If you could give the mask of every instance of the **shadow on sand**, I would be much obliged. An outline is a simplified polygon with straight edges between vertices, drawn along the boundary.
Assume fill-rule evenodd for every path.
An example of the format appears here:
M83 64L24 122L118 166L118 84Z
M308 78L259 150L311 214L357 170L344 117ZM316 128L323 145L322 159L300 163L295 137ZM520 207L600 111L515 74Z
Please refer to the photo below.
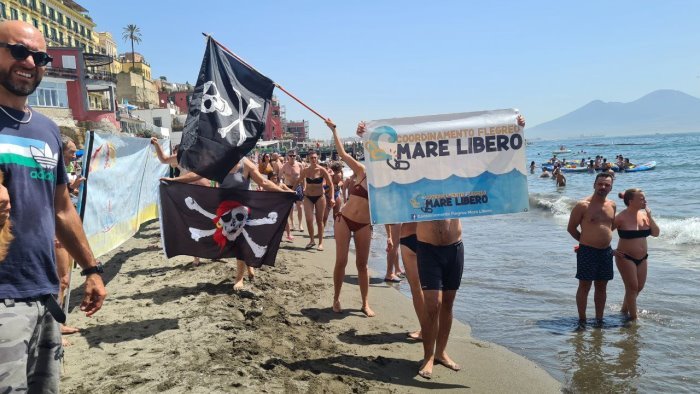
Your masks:
M344 377L353 377L361 379L417 388L430 389L469 389L468 386L420 380L417 376L417 372L420 365L419 361L385 357L381 356L373 357L367 357L352 355L341 355L332 357L288 362L274 357L260 366L264 369L269 370L278 367L284 367L292 371L305 370L317 374L324 373Z
M154 319L139 321L130 321L122 323L108 324L104 324L81 329L80 333L87 341L90 347L96 347L103 343L117 343L148 338L164 331L179 329L178 319L169 319Z

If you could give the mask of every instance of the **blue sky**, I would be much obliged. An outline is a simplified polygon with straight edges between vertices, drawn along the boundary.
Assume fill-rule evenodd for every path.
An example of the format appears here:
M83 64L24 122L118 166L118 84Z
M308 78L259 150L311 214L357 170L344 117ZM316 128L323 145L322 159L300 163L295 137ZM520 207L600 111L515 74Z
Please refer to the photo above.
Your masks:
M116 2L97 0L79 0L97 23L96 31L109 31L114 35L121 53L130 51L130 44L121 39L123 27L134 23L141 28L143 42L135 47L151 65L154 77L165 75L169 81L195 83L206 43L201 33L206 32L325 116L333 118L343 136L353 135L357 121L361 120L518 107L532 126L554 119L596 99L627 102L658 89L675 89L700 97L700 1L434 1L243 1L123 0ZM280 92L276 91L291 120L309 119L312 138L329 138L330 134L320 119Z

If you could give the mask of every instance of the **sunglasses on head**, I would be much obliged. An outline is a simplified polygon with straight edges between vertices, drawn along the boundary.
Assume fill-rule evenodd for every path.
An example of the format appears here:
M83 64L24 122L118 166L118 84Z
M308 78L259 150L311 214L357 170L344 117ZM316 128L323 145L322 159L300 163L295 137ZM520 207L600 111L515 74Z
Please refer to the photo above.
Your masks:
M49 63L54 59L47 53L42 51L37 51L31 50L22 44L15 44L1 43L0 41L0 47L4 47L9 49L10 53L15 60L22 61L31 55L36 66L41 67L45 66Z
M288 157L294 157L297 155L293 154L289 154Z

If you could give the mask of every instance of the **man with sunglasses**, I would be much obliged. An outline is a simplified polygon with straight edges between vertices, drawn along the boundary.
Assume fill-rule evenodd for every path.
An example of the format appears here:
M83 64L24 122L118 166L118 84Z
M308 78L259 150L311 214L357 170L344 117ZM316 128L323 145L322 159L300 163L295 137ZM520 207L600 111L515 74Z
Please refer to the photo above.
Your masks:
M68 180L62 154L60 133L55 123L27 106L27 98L38 86L51 59L46 53L46 44L40 31L29 24L19 21L0 21L0 169L5 175L5 184L0 186L0 196L9 195L10 211L15 238L10 247L7 257L0 265L0 392L23 391L49 393L58 392L59 364L62 357L61 338L57 320L65 321L65 316L53 296L59 292L59 279L57 274L53 241L55 236L82 267L82 275L86 276L84 297L79 308L89 317L100 309L106 294L101 276L102 266L96 262L88 244L80 219L71 202L67 186ZM9 205L9 201L0 201L0 207Z
M303 192L301 192L301 185L300 178L302 169L302 165L297 160L296 150L291 150L287 152L287 160L283 165L281 169L281 176L285 185L290 189L295 191L297 194L297 199L295 203L297 210L297 217L299 224L298 231L304 231L302 223L302 215L303 207L302 203L303 199ZM293 208L289 217L291 229L294 230Z

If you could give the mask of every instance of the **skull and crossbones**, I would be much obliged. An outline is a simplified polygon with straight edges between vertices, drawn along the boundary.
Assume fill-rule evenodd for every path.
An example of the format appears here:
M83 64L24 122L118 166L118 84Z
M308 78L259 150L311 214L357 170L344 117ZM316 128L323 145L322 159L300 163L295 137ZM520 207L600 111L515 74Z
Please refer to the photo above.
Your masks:
M202 99L200 108L202 113L208 113L217 112L226 117L231 116L233 112L228 102L222 98L217 87L213 81L208 81L204 83ZM242 114L243 100L240 91L232 87L238 98L238 119L234 121L226 127L219 127L218 132L222 138L225 138L232 129L238 125L239 136L237 146L242 145L248 136L245 129L244 120L246 120L251 110L262 107L261 104L250 98L245 110Z
M192 239L197 242L204 237L212 236L214 240L222 249L226 246L227 242L234 242L241 233L253 252L256 258L262 257L266 253L267 246L262 246L255 243L246 230L246 226L256 226L268 224L275 224L279 215L275 212L270 212L267 217L258 219L249 219L250 213L250 208L236 201L228 200L221 202L215 215L205 210L191 197L185 197L185 203L188 208L196 211L214 222L215 228L211 229L200 229L189 227L190 234Z

